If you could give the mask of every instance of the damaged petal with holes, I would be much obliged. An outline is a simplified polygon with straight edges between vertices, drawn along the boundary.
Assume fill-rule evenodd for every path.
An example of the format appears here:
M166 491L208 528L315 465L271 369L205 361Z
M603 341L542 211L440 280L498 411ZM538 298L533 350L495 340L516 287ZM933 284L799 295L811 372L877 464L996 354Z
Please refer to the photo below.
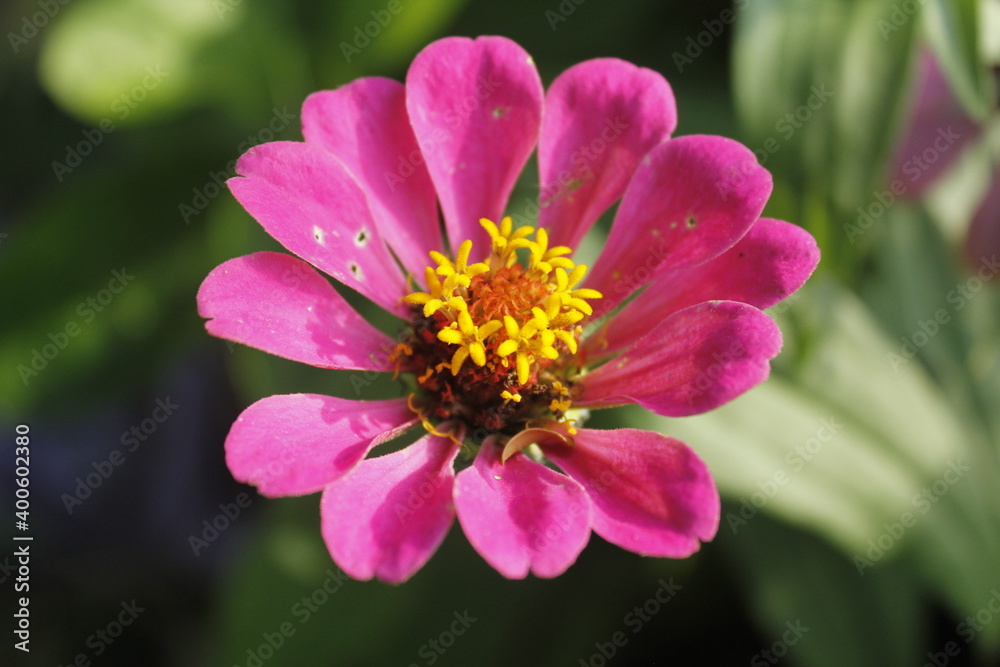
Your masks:
M745 146L720 136L672 137L677 116L672 89L660 74L614 58L585 61L560 74L545 91L530 55L503 37L451 38L435 41L416 56L403 83L373 76L307 97L302 114L304 141L263 143L241 156L229 188L240 203L290 253L260 252L226 261L209 274L198 293L198 308L211 334L319 368L393 374L402 387L398 399L350 400L314 394L271 395L245 409L224 443L232 475L270 497L321 493L321 534L334 561L353 578L405 582L431 558L456 518L474 549L505 578L557 577L575 561L593 534L643 556L687 558L718 531L720 500L708 468L689 445L668 436L636 429L598 430L583 427L590 410L634 403L665 416L680 417L710 411L765 380L781 345L780 331L764 311L802 286L820 260L813 237L792 223L760 217L771 190L771 178ZM516 223L507 202L527 160L537 150L540 184L538 219ZM574 251L596 220L619 202L604 248L590 269L574 259ZM399 319L387 333L364 321L323 273ZM360 397L365 383L346 375Z

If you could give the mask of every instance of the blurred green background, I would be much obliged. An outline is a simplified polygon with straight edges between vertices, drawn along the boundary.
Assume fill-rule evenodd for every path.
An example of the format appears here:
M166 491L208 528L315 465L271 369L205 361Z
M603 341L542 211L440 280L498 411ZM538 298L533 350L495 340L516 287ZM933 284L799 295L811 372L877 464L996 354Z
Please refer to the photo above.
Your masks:
M32 438L31 654L11 649L13 520L3 522L0 560L7 650L14 664L41 665L729 665L1000 665L1000 323L996 256L1000 251L997 96L1000 12L997 1L771 0L680 2L401 0L402 10L385 22L387 1L239 0L9 0L0 7L0 113L5 138L0 169L0 428L5 446L0 493L13 514L15 426L29 424ZM767 214L804 225L820 242L824 261L805 289L773 310L787 339L770 381L712 414L670 420L627 409L596 414L591 424L651 428L684 439L707 460L724 497L718 538L685 561L644 559L593 538L576 565L556 580L505 581L475 554L456 525L435 558L401 587L346 580L327 555L318 531L318 497L266 500L230 479L221 444L238 411L262 395L309 390L353 398L346 375L309 368L208 337L196 312L194 293L211 268L233 256L276 246L221 185L246 147L275 139L300 140L299 108L306 95L370 74L402 78L414 54L438 36L506 34L531 52L546 84L574 62L610 55L663 72L678 98L679 134L714 133L741 139L775 177ZM928 62L937 63L945 85L919 93ZM515 202L537 194L532 165L518 186ZM397 388L388 378L373 383L369 397L392 394Z

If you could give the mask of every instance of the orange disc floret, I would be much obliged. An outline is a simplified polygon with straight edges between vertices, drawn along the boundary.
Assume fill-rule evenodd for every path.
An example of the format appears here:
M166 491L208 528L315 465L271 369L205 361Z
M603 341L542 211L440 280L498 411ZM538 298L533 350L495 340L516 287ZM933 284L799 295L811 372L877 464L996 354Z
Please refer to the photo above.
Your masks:
M602 296L595 290L576 288L587 269L566 257L571 249L561 246L549 248L546 230L529 227L514 228L509 216L498 225L484 218L481 223L491 237L491 253L480 262L469 264L472 241L462 242L453 261L440 252L430 253L437 266L424 269L427 292L413 292L404 299L414 306L414 322L398 349L408 351L410 367L421 369L416 379L423 398L419 402L421 418L458 419L497 432L531 423L562 420L570 407L572 381L565 376L580 364L574 363L582 328L579 323L594 312L588 301ZM518 264L518 250L528 261Z
M491 274L480 274L472 279L469 291L471 299L470 311L478 321L502 320L506 315L516 319L530 319L532 308L544 303L550 294L548 284L533 278L520 265L516 264L508 267L503 267Z

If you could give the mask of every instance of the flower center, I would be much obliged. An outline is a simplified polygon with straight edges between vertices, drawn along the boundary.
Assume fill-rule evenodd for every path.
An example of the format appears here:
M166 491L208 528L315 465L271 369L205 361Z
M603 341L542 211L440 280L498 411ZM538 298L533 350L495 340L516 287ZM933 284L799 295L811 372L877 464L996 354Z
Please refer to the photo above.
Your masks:
M570 249L564 246L549 248L546 230L529 227L514 228L509 216L498 225L484 218L480 222L491 237L491 252L480 262L468 264L473 243L467 240L460 245L453 261L437 251L429 253L437 266L424 269L428 292L413 292L404 299L414 306L414 320L394 352L395 359L406 355L420 372L416 379L420 395L411 395L411 404L432 432L433 421L456 420L483 432L472 436L479 441L492 434L513 434L525 428L564 422L573 397L573 375L578 371L577 354L582 321L594 312L587 300L602 298L598 291L576 287L588 268L569 259Z

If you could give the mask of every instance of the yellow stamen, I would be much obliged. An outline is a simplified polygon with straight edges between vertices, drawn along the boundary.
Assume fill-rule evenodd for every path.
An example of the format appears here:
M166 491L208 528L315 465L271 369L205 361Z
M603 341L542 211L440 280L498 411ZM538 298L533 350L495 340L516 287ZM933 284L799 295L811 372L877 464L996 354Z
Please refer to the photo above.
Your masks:
M517 402L518 403L522 400L522 396L518 393L512 393L507 390L501 391L501 396L504 400L505 404L511 401Z
M445 406L462 401L461 392L495 384L497 389L481 394L503 399L504 412L490 418L503 420L518 414L521 425L537 417L554 425L564 418L545 417L545 410L562 416L572 407L569 387L553 379L581 365L576 359L582 328L579 323L595 312L589 301L602 297L597 290L578 287L588 267L574 264L567 246L551 246L547 229L525 226L515 229L512 218L506 216L498 223L483 218L479 222L490 238L489 252L477 262L473 262L474 244L467 240L459 244L452 259L441 252L430 252L432 263L424 272L426 291L415 291L405 297L405 301L417 307L426 320L416 327L414 347L421 349L413 363L424 369L416 381L430 397L437 391ZM459 379L434 382L435 374L446 374ZM543 385L526 392L523 388Z
M568 411L571 407L571 401L564 399L553 399L550 404L550 410L553 412L560 412L564 413Z

